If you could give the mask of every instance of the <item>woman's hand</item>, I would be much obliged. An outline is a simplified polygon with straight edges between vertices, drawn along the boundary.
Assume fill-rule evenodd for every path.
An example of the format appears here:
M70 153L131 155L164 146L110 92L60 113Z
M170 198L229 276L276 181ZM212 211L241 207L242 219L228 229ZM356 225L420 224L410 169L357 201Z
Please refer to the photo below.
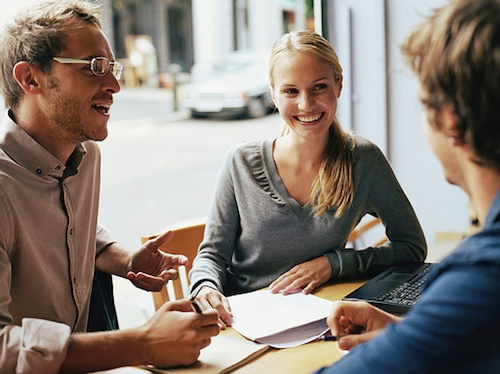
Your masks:
M276 293L280 292L284 295L290 294L301 290L304 294L308 294L327 281L331 278L331 270L330 265L326 256L321 256L314 259L297 265L282 275L269 285L269 288L272 293Z
M196 298L199 302L204 310L207 309L212 308L216 309L219 314L219 324L222 330L227 326L231 326L233 316L231 312L230 304L226 297L217 290L213 288L207 286L203 286L199 292L197 293Z

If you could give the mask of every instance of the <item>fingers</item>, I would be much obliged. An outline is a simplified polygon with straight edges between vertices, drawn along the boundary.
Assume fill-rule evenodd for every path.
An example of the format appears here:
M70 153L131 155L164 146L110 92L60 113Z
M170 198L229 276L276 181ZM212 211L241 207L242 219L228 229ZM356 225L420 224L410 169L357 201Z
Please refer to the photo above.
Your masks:
M227 326L231 326L233 317L231 311L230 305L228 300L218 291L209 287L202 287L196 298L201 304L203 308L212 308L216 309L219 314L220 319L219 324L223 330Z
M218 328L214 329L214 326L217 326L219 319L219 315L216 309L209 309L208 310L204 310L200 315L201 319L201 325L205 327L207 329L209 336L214 336L218 334L219 330Z
M174 232L170 230L169 230L162 233L148 237L148 241L144 243L143 247L149 248L156 249L169 241L174 236Z
M289 272L285 273L278 278L270 284L269 289L271 293L281 293L284 295L290 294L299 290L304 286L301 280L300 275L294 272L293 273Z
M348 349L372 339L383 331L389 322L398 323L402 318L390 314L366 302L354 302L338 301L335 305L327 319L327 322L331 329L333 335L338 337L339 348L344 349Z
M328 260L325 256L321 256L314 259L297 265L282 275L269 285L269 289L272 293L276 293L280 292L285 295L293 293L302 290L305 294L310 293L317 287L330 279L331 275L331 270Z
M200 354L200 350L209 345L212 337L218 335L220 331L218 324L219 317L217 311L213 309L206 310L201 313L196 313L191 310L191 304L189 300L184 299L164 303L148 321L141 328L141 332L144 333L144 340L145 352L150 354L150 357L146 359L152 364L158 366L169 366L188 365L196 361Z
M192 310L189 300L182 300L170 301L163 304L160 309L162 309L170 311L191 312Z
M177 265L182 265L187 266L189 262L188 258L184 255L180 255L166 254L167 253L163 254L167 256L171 259L170 260L172 266Z
M374 331L358 334L347 335L342 337L337 340L339 348L343 350L349 350L362 343L372 340L375 336L379 334L379 331Z
M268 286L269 290L273 293L277 293L278 291L282 289L281 284L286 276L288 274L286 273L285 273L279 277Z
M273 293L280 293L284 295L288 295L297 292L303 292L304 294L308 294L315 290L319 285L318 281L304 277L296 273L292 275L287 275L286 273L279 278L269 286L270 292Z
M202 313L198 313L194 312L191 307L191 301L186 299L171 301L164 304L161 309L168 311L172 311L189 312L193 312L198 320L199 325L205 329L207 337L217 335L219 331L217 324L219 319L219 315L217 311L213 308L202 309Z
M158 276L156 276L142 272L135 273L130 270L127 274L127 278L137 287L149 291L155 292L159 292L166 284L170 280L174 280L178 278L178 274L177 270L173 269L163 270Z
M364 302L350 302L338 301L334 306L330 314L327 319L328 324L332 330L332 334L339 336L347 335L365 327L369 319L370 309L371 305Z

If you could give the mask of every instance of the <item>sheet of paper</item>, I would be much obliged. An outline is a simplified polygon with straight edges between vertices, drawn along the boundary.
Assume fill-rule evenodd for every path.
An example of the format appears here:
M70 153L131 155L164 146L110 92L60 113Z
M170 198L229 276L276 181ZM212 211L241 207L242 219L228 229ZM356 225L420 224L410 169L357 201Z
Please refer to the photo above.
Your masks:
M326 322L326 319L323 319L278 333L263 338L259 338L258 341L263 344L266 344L275 348L289 348L308 343L317 339L326 333L330 330Z
M233 315L233 322L232 327L242 335L252 340L280 348L299 345L315 339L328 330L326 319L333 305L333 302L310 294L295 293L290 295L273 294L266 289L228 297ZM278 332L281 336L275 336Z

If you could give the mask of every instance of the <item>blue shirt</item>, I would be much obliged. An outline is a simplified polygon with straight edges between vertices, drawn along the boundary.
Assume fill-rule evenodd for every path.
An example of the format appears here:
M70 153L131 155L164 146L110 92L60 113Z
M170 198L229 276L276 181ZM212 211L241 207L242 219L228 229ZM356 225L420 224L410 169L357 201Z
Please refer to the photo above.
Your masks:
M463 241L454 252L433 268L428 277L425 289L420 300L410 311L402 322L391 325L375 339L358 346L338 362L329 367L319 370L317 374L343 373L500 373L500 191L491 206L483 228L480 232Z

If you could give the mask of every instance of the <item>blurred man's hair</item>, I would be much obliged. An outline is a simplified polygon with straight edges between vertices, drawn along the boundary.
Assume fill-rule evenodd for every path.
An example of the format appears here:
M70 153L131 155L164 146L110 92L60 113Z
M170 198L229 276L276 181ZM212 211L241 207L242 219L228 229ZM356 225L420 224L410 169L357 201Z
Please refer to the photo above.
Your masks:
M474 150L478 163L500 169L500 0L458 0L438 10L427 20L422 23L407 37L402 46L402 51L408 63L417 75L420 85L420 98L428 112L431 125L439 127L436 118L439 109L445 105L451 105L458 119L456 139L467 144Z

